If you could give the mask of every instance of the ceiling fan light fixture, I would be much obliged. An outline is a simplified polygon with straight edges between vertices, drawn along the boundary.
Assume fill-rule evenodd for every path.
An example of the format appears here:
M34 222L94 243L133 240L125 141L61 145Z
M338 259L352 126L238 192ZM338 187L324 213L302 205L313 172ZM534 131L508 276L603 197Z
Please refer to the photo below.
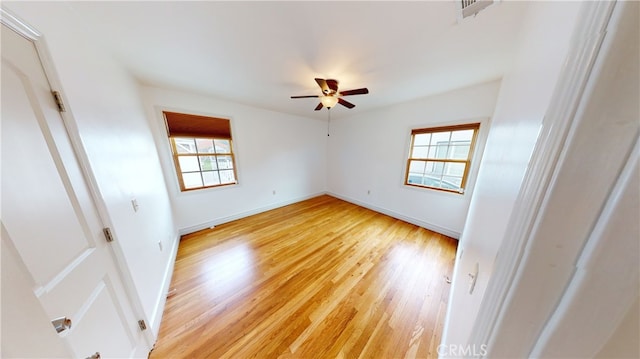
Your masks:
M322 94L317 96L311 95L295 96L291 96L292 99L309 98L318 98L321 102L315 107L314 111L318 111L325 107L329 109L333 107L338 103L350 110L356 106L352 103L343 99L344 96L359 95L369 94L368 88L361 88L343 91L338 91L338 81L334 79L325 79L315 78L316 83L317 83L322 91Z
M328 95L324 96L323 95L320 99L321 102L324 107L331 108L337 104L338 102L338 98L334 96Z

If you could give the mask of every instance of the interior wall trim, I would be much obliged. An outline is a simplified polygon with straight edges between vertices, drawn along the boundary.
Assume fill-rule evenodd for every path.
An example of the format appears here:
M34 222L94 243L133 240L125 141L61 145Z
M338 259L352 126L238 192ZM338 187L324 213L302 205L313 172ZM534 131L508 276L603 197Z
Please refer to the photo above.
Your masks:
M638 297L638 287L640 272L636 266L629 266L630 262L638 264L639 248L638 240L639 227L638 223L628 227L620 226L616 220L622 213L638 215L639 192L640 140L636 139L635 145L584 247L576 264L576 270L564 294L546 325L531 353L531 358L576 357L592 357L601 350L602 339L606 339L614 332ZM613 232L622 227L634 235L622 235ZM589 298L592 305L584 305L584 298ZM593 312L593 308L607 308L607 310ZM567 337L580 339L568 340ZM572 326L577 329L569 331Z
M570 142L569 134L572 125L601 46L616 2L587 2L582 6L578 24L574 29L569 50L553 94L551 102L543 120L541 131L525 176L504 236L509 241L503 241L496 259L493 275L489 282L469 339L469 344L480 343L491 345L495 340L495 332L509 296L510 290L518 282L517 274L524 265L524 257L536 232L537 220L543 209L544 200L553 183L555 170L563 152Z
M30 40L34 43L41 40L42 34L28 24L9 12L3 8L0 8L0 19L1 23L10 28L22 36Z
M73 114L72 105L67 98L46 41L46 35L4 8L0 8L0 22L11 29L33 42L51 89L59 93L66 108L60 115L67 130L68 135L79 165L81 169L99 217L104 227L110 227L115 238L111 245L113 255L119 271L120 277L123 282L126 295L133 309L139 318L149 321L146 316L132 276L129 270L123 250L118 241L117 230L114 226L99 188L86 151L82 142L77 122ZM144 336L148 348L152 348L156 340L151 331L144 331Z
M171 255L166 267L163 277L163 283L160 291L157 296L157 301L149 323L154 336L157 338L159 332L168 294L169 292L173 274L180 240L180 236L176 233L172 240Z
M180 236L192 233L222 224L271 210L306 200L326 194L326 192L320 192L316 193L279 202L274 203L227 216L216 218L206 222L191 226L180 228L179 233Z
M331 192L327 192L328 195L332 196L368 209L418 226L443 235L456 239L460 238L461 233L457 231L418 219L404 215L394 211L356 200L352 198L344 196Z

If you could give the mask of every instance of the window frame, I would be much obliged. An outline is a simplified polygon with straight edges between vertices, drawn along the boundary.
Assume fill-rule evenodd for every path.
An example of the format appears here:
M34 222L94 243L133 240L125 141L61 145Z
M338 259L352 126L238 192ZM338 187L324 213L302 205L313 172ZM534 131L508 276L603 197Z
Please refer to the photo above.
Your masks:
M412 129L411 132L409 151L407 158L404 179L404 185L419 188L423 188L463 195L466 192L467 184L478 139L478 135L481 124L480 122L469 123L454 125L422 128ZM424 157L412 157L414 150L415 135L422 134L430 134L442 132L464 131L467 130L474 130L469 147L469 152L466 159L456 159ZM450 189L414 183L409 183L410 166L412 161L432 162L451 163L460 163L465 164L465 168L462 177L461 185L459 190Z
M174 173L177 179L178 185L181 192L188 192L198 190L236 185L240 182L238 180L236 158L234 150L234 143L231 132L231 119L202 115L198 115L180 112L167 111L163 111L163 116L167 132L166 133L170 149L174 167ZM209 118L213 120L223 120L229 122L228 136L222 136L218 134L211 134L210 136L205 133L183 134L172 135L167 115L171 115L170 114L196 118ZM229 183L222 183L211 185L206 185L203 177L203 173L208 172L216 172L220 181L220 172L225 170L232 170L234 181ZM180 157L196 157L199 171L189 171L183 172L180 163ZM183 176L184 173L197 173L201 176L202 186L186 188ZM195 153L179 153L176 139L190 139L194 141ZM199 153L197 141L199 139L211 140L214 149L214 153ZM200 157L216 157L216 170L203 170ZM216 140L228 141L229 145L229 152L221 153L216 153ZM217 157L231 157L232 168L219 169Z

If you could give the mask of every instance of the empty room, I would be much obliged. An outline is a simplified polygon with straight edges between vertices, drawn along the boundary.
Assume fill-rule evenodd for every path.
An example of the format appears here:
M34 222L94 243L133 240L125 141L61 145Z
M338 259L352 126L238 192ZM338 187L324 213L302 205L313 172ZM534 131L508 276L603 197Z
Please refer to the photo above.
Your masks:
M1 5L1 261L0 356L10 358L640 358L640 106L640 2L630 1L564 1L445 0L423 1L3 1Z

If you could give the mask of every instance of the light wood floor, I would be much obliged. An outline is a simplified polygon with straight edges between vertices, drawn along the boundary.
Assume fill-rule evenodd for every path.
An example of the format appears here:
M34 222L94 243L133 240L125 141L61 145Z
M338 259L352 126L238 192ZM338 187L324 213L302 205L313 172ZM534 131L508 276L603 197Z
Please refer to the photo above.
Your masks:
M302 202L239 220L183 237L180 244L172 284L178 293L167 300L158 341L150 358L257 358L296 357L301 358L368 357L373 358L436 357L450 288L445 279L452 274L457 241L421 228L328 196L321 196Z

